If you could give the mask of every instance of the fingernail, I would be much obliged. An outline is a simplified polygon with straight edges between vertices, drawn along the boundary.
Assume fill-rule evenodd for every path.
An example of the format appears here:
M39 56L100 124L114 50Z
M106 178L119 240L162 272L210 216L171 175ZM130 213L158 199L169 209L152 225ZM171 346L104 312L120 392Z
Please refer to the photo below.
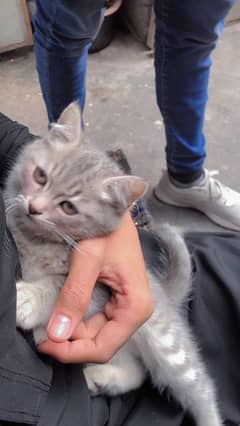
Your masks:
M59 314L52 318L47 328L51 335L56 337L57 338L66 339L69 337L69 333L71 328L71 319L64 315Z

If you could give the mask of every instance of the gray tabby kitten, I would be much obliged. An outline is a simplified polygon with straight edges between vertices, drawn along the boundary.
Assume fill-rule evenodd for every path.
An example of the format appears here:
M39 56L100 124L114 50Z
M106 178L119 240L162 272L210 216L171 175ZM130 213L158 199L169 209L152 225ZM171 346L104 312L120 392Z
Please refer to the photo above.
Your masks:
M117 228L122 217L134 201L143 195L147 186L140 178L133 176L123 176L117 165L103 153L86 147L81 143L80 112L77 103L72 103L63 113L44 138L25 146L10 174L7 182L5 195L8 224L14 236L19 252L22 269L22 280L17 282L17 325L25 330L33 329L35 342L38 343L46 338L45 328L60 290L68 272L70 252L76 241L87 238L105 235ZM149 282L155 302L155 311L151 317L106 364L87 364L84 371L87 383L92 394L104 393L108 395L117 395L139 387L149 372L155 386L161 391L165 387L169 388L174 396L194 417L198 426L218 426L222 424L217 406L214 386L201 359L195 342L181 309L191 290L191 266L190 257L182 236L170 227L166 226L161 229L160 237L168 249L166 261L168 272L154 270L147 265ZM109 295L104 286L96 285L86 318L103 309Z

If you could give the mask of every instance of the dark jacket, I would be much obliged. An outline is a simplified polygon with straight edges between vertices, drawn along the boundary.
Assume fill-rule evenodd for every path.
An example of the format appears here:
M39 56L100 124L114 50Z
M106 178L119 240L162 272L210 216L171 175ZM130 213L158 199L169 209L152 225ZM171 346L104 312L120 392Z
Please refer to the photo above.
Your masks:
M42 426L157 426L189 426L194 424L177 403L164 393L161 397L148 381L138 390L116 398L108 398L102 397L90 398L84 379L80 365L62 365L38 354L32 344L31 334L23 335L20 330L16 330L15 306L16 302L15 278L19 273L19 264L15 245L6 228L3 203L0 196L0 424L32 424ZM239 234L233 233L212 234L206 233L194 233L187 237L193 260L194 294L188 308L189 319L201 348L207 366L216 383L221 411L227 425L237 426L240 422L240 284L240 239ZM2 185L9 169L22 145L32 139L27 128L11 121L0 114L0 181ZM145 257L150 264L157 264L156 252L160 249L159 244L152 233L141 230L140 236Z

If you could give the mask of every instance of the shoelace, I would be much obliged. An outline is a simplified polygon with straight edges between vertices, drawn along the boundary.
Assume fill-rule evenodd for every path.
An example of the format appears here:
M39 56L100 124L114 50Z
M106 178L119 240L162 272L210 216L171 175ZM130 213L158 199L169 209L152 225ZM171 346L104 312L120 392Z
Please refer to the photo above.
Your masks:
M218 180L213 177L220 174L218 170L214 170L210 171L206 170L206 175L209 176L209 184L210 194L211 198L220 199L222 199L223 204L228 207L231 207L237 204L240 204L240 195L235 191L223 184Z

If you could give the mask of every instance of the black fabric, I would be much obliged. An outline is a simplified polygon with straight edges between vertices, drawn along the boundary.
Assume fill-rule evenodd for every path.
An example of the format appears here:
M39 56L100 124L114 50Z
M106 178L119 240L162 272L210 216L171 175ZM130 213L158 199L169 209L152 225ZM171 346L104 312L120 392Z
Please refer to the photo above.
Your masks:
M29 337L16 330L15 305L16 294L15 285L15 275L19 269L16 249L13 241L6 229L3 204L0 196L0 425L29 424L43 426L128 426L194 426L194 422L183 411L180 406L165 393L161 397L148 381L139 390L114 398L97 397L90 398L83 375L81 366L60 365L38 354L32 346ZM240 285L239 281L240 271L240 236L236 233L213 234L209 233L194 233L188 235L187 241L192 254L194 291L192 300L189 304L188 315L210 373L216 382L221 410L226 425L237 426L240 422L240 371L239 367L240 353ZM27 129L14 123L16 133L12 133L10 122L8 134L1 129L1 120L6 121L0 116L0 154L0 177L1 183L6 175L5 167L16 157L19 147L30 138ZM151 233L141 230L140 237L145 258L148 264L156 264L156 251L164 249ZM1 160L7 151L6 164ZM21 137L16 136L19 129Z
M189 173L176 173L173 171L169 169L168 168L168 173L170 177L171 177L176 181L182 184L189 184L189 185L196 181L204 174L204 171L201 167L200 169L194 170L193 170Z
M189 317L206 362L215 381L222 410L225 418L230 420L235 424L240 424L240 394L239 390L240 380L239 358L240 354L240 285L239 278L240 266L239 262L240 256L240 235L236 233L212 234L194 234L189 237L189 242L193 255L195 269L194 296Z
M33 140L34 136L30 134L28 128L16 122L11 120L7 117L4 114L0 113L0 185L2 185L7 173L9 170L23 144Z
M12 238L6 228L3 201L0 195L0 419L4 420L15 421L30 423L36 423L40 412L45 404L51 381L51 367L41 361L38 355L32 349L30 345L20 331L16 331L16 301L15 276L19 274L19 263L16 248ZM6 175L17 155L21 146L34 138L29 132L27 128L12 121L2 114L0 114L0 183L2 184Z

